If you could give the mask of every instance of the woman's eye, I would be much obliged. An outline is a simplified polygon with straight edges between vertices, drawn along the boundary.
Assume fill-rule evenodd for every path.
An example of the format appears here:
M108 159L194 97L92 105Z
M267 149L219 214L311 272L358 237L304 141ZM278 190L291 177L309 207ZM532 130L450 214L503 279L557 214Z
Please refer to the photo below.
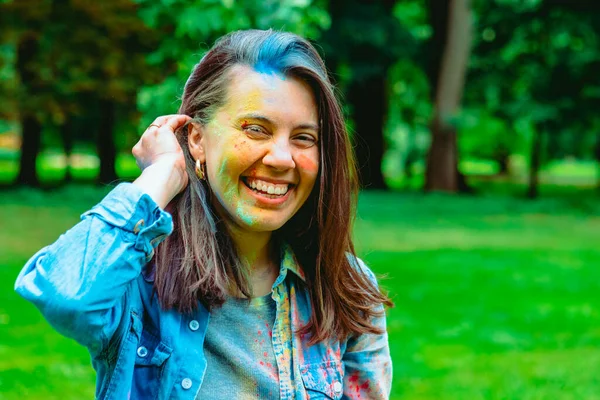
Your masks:
M314 145L317 143L317 139L314 136L306 134L302 134L304 135L299 135L294 138L294 141L299 144L305 147L309 147Z
M253 135L267 135L267 134L266 130L262 127L257 125L243 125L242 128L246 133Z

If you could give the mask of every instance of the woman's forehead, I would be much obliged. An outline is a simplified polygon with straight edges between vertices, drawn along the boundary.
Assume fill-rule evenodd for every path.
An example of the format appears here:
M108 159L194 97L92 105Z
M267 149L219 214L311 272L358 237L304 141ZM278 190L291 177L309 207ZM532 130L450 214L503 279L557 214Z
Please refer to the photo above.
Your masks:
M318 119L316 101L312 90L308 84L293 76L288 76L274 71L266 72L257 71L249 66L233 66L227 90L227 97L223 110L231 114L254 113L264 113L281 114L291 118L301 119L303 123L317 123Z

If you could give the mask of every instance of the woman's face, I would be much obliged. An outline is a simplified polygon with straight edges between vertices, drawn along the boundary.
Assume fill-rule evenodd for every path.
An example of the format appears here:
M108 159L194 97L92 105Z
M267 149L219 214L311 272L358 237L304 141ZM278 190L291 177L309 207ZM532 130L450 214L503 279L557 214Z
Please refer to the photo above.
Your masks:
M319 117L313 92L305 82L293 77L288 77L273 73L260 73L246 66L236 66L232 71L232 77L225 105L217 111L212 119L195 138L201 150L198 155L205 164L209 183L214 193L214 204L222 218L244 230L258 232L278 230L296 213L305 202L313 189L319 170Z

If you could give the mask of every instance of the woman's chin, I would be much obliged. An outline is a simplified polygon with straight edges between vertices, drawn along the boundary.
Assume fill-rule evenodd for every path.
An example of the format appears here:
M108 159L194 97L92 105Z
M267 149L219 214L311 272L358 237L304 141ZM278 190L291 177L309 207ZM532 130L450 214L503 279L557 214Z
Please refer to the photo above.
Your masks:
M258 219L250 223L246 223L242 221L241 226L247 230L251 232L272 232L276 231L282 227L286 223L279 221L274 221Z

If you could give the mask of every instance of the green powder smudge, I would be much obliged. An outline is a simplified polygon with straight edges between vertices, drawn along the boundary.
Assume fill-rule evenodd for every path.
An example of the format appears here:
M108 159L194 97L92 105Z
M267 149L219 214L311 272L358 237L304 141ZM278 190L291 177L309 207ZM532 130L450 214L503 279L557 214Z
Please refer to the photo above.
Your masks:
M258 216L245 213L241 204L238 204L236 211L237 214L239 218L247 224L249 225L253 225L257 222L258 218Z

